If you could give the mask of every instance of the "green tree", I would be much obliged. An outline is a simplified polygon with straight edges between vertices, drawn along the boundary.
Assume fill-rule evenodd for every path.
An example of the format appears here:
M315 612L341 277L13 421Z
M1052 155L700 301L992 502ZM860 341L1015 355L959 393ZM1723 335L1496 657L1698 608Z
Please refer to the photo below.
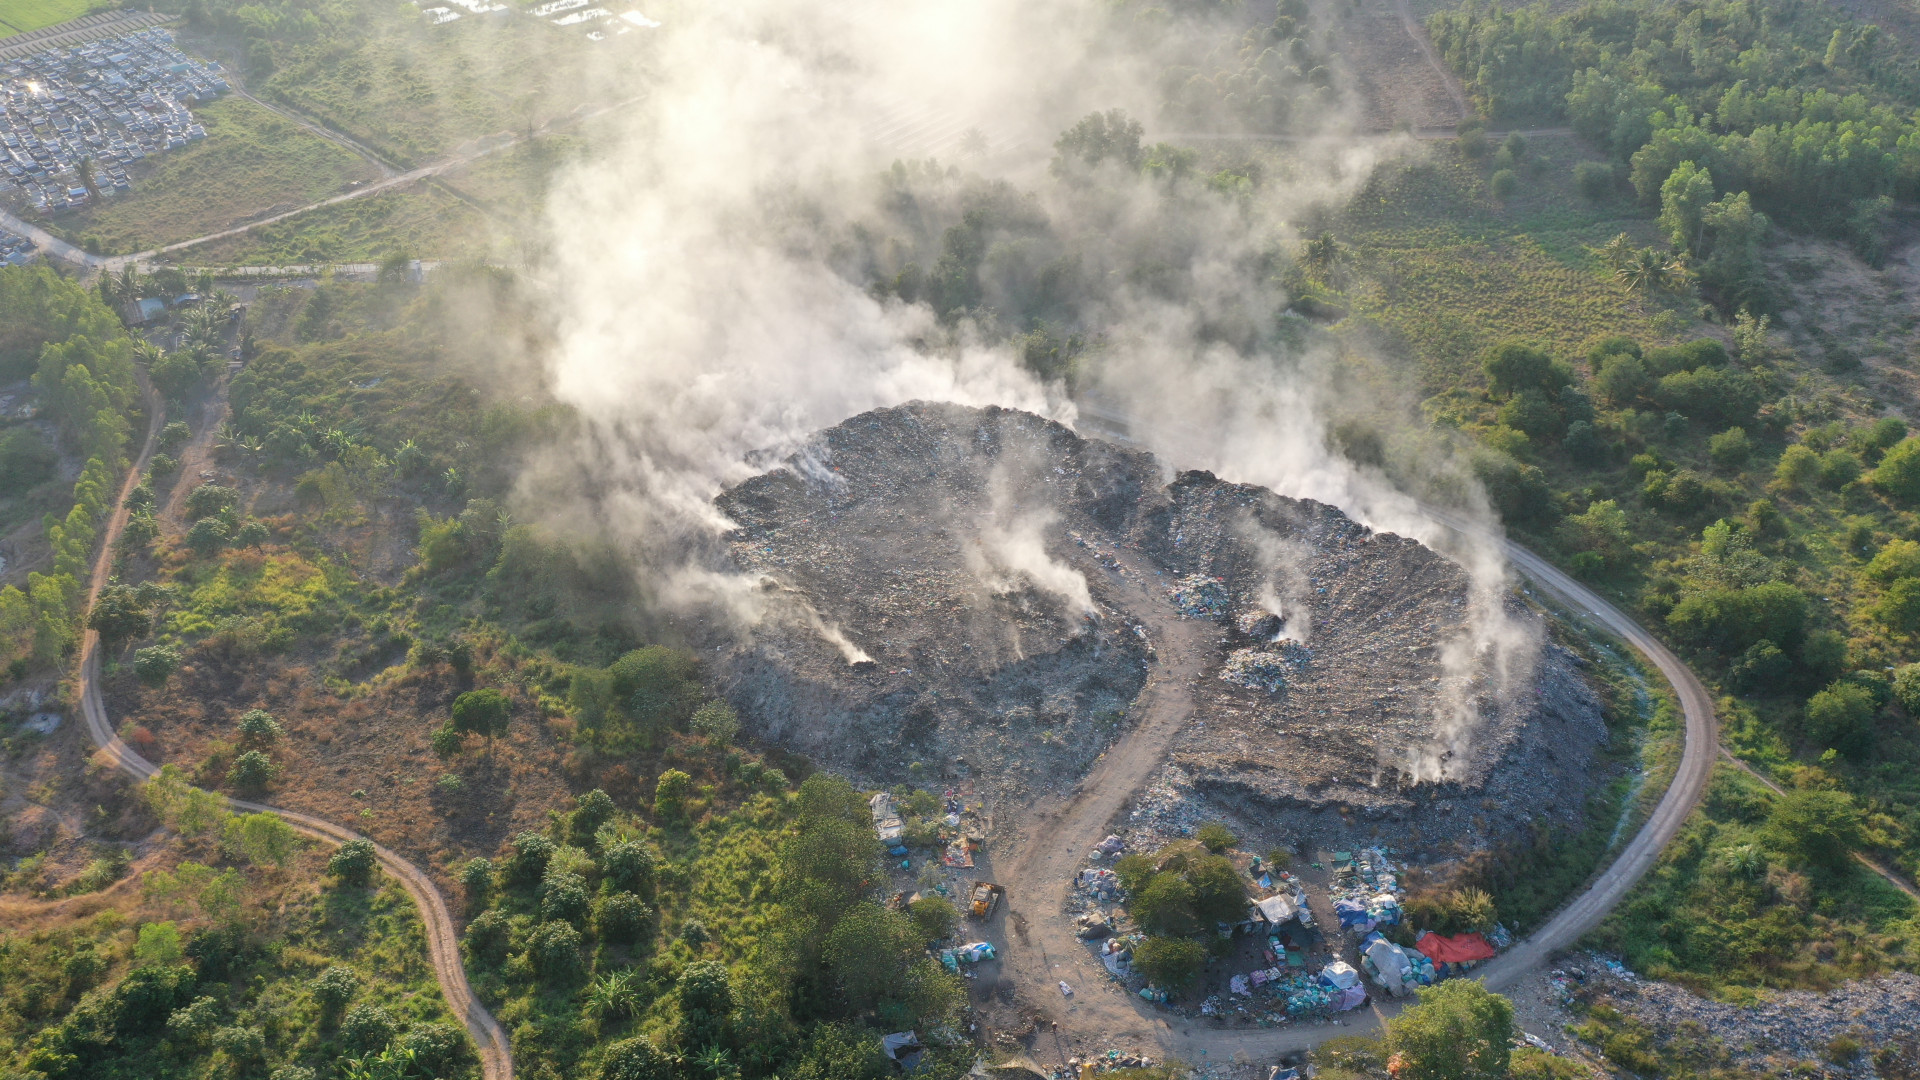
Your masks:
M1555 369L1550 356L1540 348L1527 342L1508 340L1492 347L1481 356L1481 367L1489 381L1491 391L1495 396L1508 397L1527 387L1544 388L1555 387Z
M322 1024L329 1026L337 1021L358 991L359 979L351 968L337 964L328 967L308 984L310 992L320 1007Z
M138 931L134 954L136 964L142 966L165 966L178 963L183 955L181 936L176 923L169 921L142 924Z
M585 968L581 950L582 939L579 931L569 923L561 921L548 921L540 924L528 937L528 956L536 972L544 979L553 983L565 983L577 978Z
M506 734L510 723L511 711L509 699L499 689L481 688L463 693L455 699L451 712L453 728L460 732L478 734L491 741Z
M1811 448L1802 444L1795 444L1784 451L1775 469L1775 482L1789 489L1804 490L1811 487L1818 481L1821 471L1820 456Z
M255 865L271 865L284 868L301 846L301 838L291 825L274 812L235 815L227 820L223 833L223 840L228 847Z
M645 899L654 896L656 860L643 844L633 841L623 841L608 848L601 857L601 870L608 885L613 889L633 893Z
M349 1009L340 1023L340 1039L351 1053L362 1054L382 1049L392 1040L398 1026L392 1014L385 1008L370 1002L364 1002Z
M692 776L680 770L668 769L659 775L656 785L654 801L655 813L676 818L684 813L686 801L693 790Z
M111 651L126 641L146 635L151 626L151 620L146 607L133 587L121 584L110 584L103 588L89 615L88 626L99 633L103 648Z
M1861 686L1843 681L1834 683L1810 698L1805 709L1807 735L1816 745L1833 748L1848 754L1857 753L1871 743L1872 728L1878 705L1870 691Z
M1865 820L1850 794L1836 790L1801 789L1788 792L1775 799L1761 834L1769 846L1804 865L1811 864L1833 871L1844 869L1849 863L1852 851L1866 841Z
M1194 886L1176 873L1160 873L1155 875L1135 897L1130 911L1150 932L1167 936L1182 936L1193 933L1198 929L1195 911L1196 897Z
M724 747L731 743L739 728L739 719L736 710L724 700L714 698L695 712L690 722L690 727L693 732L702 736L713 746Z
M1616 407L1625 407L1636 403L1650 391L1653 382L1639 358L1629 355L1614 355L1606 358L1598 370L1594 385L1602 400Z
M661 1049L649 1038L642 1036L615 1042L609 1047L602 1061L599 1074L600 1080L677 1080L679 1073L676 1061Z
M280 766L260 750L248 750L237 757L230 766L226 778L227 785L239 792L258 792L276 780L281 770Z
M1418 1002L1387 1022L1387 1043L1395 1064L1389 1066L1398 1080L1507 1080L1513 1036L1513 1007L1506 998L1490 992L1477 980L1457 979L1420 989Z
M1710 437L1708 444L1709 456L1716 466L1729 471L1736 471L1746 465L1753 453L1753 445L1745 430L1737 426Z
M1170 991L1183 990L1197 979L1205 962L1206 954L1204 947L1197 942L1177 937L1156 936L1148 938L1134 949L1133 966L1152 983Z
M726 966L718 961L707 960L691 963L681 974L675 990L679 1013L679 1039L682 1047L697 1048L718 1044L725 1040L735 1004L732 985Z
M232 526L222 517L206 517L198 520L190 527L186 535L187 546L198 556L210 557L226 546L232 536Z
M258 709L250 709L238 718L237 726L242 738L253 742L270 743L284 734L284 730L276 718L264 710Z
M1489 177L1489 189L1495 200L1502 203L1509 201L1518 190L1518 176L1513 169L1498 169Z
M1691 161L1684 161L1670 173L1661 187L1660 227L1675 250L1691 252L1699 250L1703 239L1707 206L1714 201L1716 193L1712 177L1708 171Z
M1920 578L1902 578L1892 583L1870 609L1874 619L1891 630L1901 633L1911 633L1920 632Z
M528 831L518 835L512 842L514 852L509 861L507 869L509 881L520 888L532 888L542 881L555 851L555 846L552 840L540 833Z
M569 832L578 846L591 849L595 844L595 836L599 829L613 819L617 809L612 800L603 790L595 788L579 797L569 822Z
M1920 438L1906 438L1887 450L1869 477L1874 487L1890 497L1910 505L1920 501Z
M378 862L375 846L368 840L357 838L344 843L329 857L328 870L344 886L364 887L368 885Z
M605 942L623 945L642 944L651 938L655 920L655 911L637 896L626 892L618 892L601 897L594 904L594 922L597 932Z

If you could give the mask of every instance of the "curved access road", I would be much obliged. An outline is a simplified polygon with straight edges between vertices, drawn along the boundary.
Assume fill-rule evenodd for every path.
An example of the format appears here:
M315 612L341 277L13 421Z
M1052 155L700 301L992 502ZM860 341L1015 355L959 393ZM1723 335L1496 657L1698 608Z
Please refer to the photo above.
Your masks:
M456 933L442 894L424 872L392 851L375 844L379 864L402 884L417 905L428 940L431 962L448 1008L462 1019L477 1047L485 1080L512 1080L513 1070L508 1040L502 1028L474 995L463 966ZM87 628L81 643L78 682L80 704L89 737L118 769L138 780L145 780L159 769L118 738L108 717L100 689L102 657L98 632ZM143 378L142 387L150 413L150 424L142 450L126 477L101 539L88 590L88 610L110 577L114 547L129 517L127 501L155 447L165 417L163 405ZM332 845L363 838L352 830L315 817L238 799L227 800L238 811L275 813L304 835Z
M1327 1023L1266 1028L1217 1029L1166 1012L1115 989L1061 912L1083 854L1099 842L1128 798L1150 777L1195 709L1190 688L1211 658L1211 625L1180 619L1166 599L1137 584L1152 581L1152 569L1137 566L1121 589L1153 636L1160 662L1135 705L1135 727L1104 754L1064 806L1038 825L1009 866L1003 882L1010 887L1007 919L1015 940L1009 944L1005 974L1027 991L1033 1002L1059 1003L1048 1010L1067 1036L1157 1043L1164 1055L1191 1063L1274 1057L1372 1027L1398 1008L1392 1002ZM1444 511L1423 506L1430 519L1465 536L1498 541L1514 567L1576 614L1628 642L1659 669L1676 691L1685 717L1685 748L1677 772L1652 814L1610 864L1539 929L1482 969L1478 976L1492 989L1504 989L1591 930L1625 897L1675 836L1706 787L1719 745L1713 699L1691 669L1648 631L1604 598L1517 543ZM1063 980L1075 989L1069 1000L1056 988Z

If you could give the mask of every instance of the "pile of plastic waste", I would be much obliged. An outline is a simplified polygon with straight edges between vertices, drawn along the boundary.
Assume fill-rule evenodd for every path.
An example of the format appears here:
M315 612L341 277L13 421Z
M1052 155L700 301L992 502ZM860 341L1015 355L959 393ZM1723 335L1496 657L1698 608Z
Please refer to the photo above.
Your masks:
M1194 574L1178 579L1171 590L1171 596L1177 608L1184 617L1217 619L1225 613L1229 605L1230 599L1223 579L1206 575Z
M1117 899L1121 891L1118 879L1113 871L1103 868L1087 868L1081 870L1077 876L1076 887L1096 900L1103 902L1112 902Z
M1241 686L1270 693L1280 693L1288 685L1289 665L1279 653L1263 648L1250 648L1235 649L1228 655L1219 677L1223 680Z

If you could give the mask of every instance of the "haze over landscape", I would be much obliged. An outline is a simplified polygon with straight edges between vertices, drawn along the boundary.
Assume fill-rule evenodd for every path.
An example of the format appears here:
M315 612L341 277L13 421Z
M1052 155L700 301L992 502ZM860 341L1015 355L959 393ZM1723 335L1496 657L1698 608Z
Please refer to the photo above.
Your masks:
M1920 1076L1920 437L1908 433L1920 354L1920 14L1907 1L1553 0L1516 8L1440 0L596 4L593 0L192 0L171 10L0 0L0 1078L879 1080L893 1075L1378 1080Z

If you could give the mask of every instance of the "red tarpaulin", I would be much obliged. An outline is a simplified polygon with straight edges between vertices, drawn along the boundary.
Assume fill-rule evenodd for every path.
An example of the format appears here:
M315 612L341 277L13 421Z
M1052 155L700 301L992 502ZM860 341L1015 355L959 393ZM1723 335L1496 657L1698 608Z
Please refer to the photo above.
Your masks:
M1489 959L1496 955L1496 951L1480 933L1462 933L1449 938L1433 933L1428 933L1417 939L1416 948L1425 955L1436 962L1456 963Z

